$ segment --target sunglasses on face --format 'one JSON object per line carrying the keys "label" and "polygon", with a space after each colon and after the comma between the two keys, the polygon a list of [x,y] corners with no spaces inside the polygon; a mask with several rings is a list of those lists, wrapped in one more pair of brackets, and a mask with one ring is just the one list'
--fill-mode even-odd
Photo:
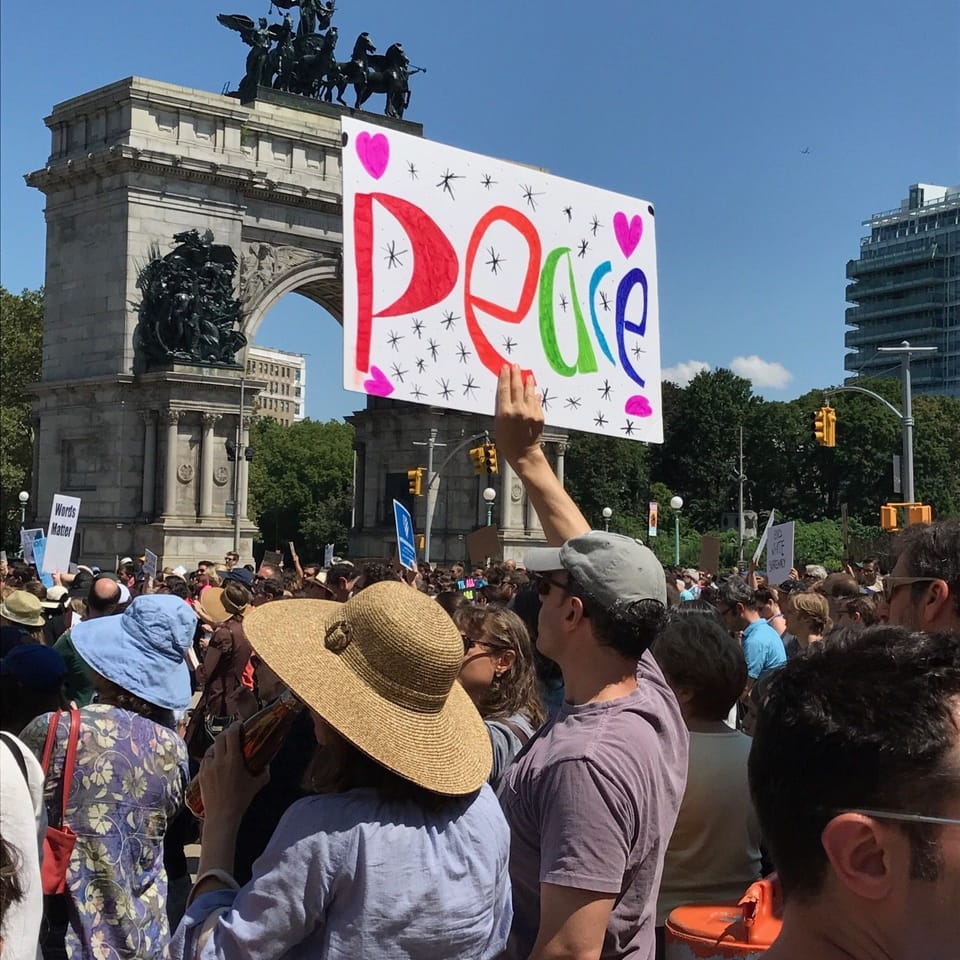
{"label": "sunglasses on face", "polygon": [[885,578],[883,586],[883,597],[886,603],[890,603],[898,589],[903,586],[924,582],[932,582],[939,578],[933,577],[895,577],[889,576]]}
{"label": "sunglasses on face", "polygon": [[569,584],[561,582],[552,578],[549,574],[538,574],[535,579],[536,587],[538,593],[541,598],[545,597],[549,594],[552,587],[557,587],[565,592],[569,592]]}

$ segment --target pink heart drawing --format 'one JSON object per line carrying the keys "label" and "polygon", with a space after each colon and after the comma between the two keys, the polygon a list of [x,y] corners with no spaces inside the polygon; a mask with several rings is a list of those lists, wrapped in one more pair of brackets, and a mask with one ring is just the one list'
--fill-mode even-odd
{"label": "pink heart drawing", "polygon": [[359,134],[356,140],[356,150],[364,169],[375,179],[379,179],[385,171],[389,161],[390,148],[386,135],[379,133],[372,136],[365,131]]}
{"label": "pink heart drawing", "polygon": [[643,230],[643,223],[640,215],[634,215],[628,224],[626,214],[618,211],[614,216],[613,221],[614,229],[617,241],[625,257],[629,258],[635,250],[641,238]]}
{"label": "pink heart drawing", "polygon": [[648,399],[644,396],[640,395],[634,395],[628,399],[625,405],[625,413],[644,418],[651,416],[653,411]]}
{"label": "pink heart drawing", "polygon": [[374,364],[370,369],[372,376],[363,382],[363,387],[366,392],[371,395],[384,397],[388,396],[394,392],[394,386],[380,369]]}

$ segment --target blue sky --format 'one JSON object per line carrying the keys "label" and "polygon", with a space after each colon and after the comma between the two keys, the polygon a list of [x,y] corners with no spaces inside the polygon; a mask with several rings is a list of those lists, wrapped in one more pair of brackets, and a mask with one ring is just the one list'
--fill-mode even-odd
{"label": "blue sky", "polygon": [[[367,29],[381,50],[397,39],[428,73],[414,78],[410,118],[423,122],[426,136],[462,148],[544,167],[564,176],[656,203],[663,366],[677,372],[731,364],[770,399],[784,399],[843,379],[845,262],[856,255],[864,217],[897,206],[912,182],[960,183],[960,7],[955,0],[850,0],[796,4],[668,0],[571,2],[525,0],[474,2],[340,0],[338,52],[346,59],[356,33]],[[237,36],[216,24],[217,12],[266,15],[270,0],[169,0],[163,3],[55,2],[43,6],[8,2],[0,5],[0,136],[0,283],[14,291],[43,283],[45,233],[42,195],[26,187],[21,175],[44,165],[50,138],[42,120],[55,103],[133,74],[215,92],[240,80],[246,50]],[[308,354],[308,415],[322,419],[350,412],[362,398],[339,390],[339,326],[301,296],[289,295],[272,310],[258,331],[257,342]]]}

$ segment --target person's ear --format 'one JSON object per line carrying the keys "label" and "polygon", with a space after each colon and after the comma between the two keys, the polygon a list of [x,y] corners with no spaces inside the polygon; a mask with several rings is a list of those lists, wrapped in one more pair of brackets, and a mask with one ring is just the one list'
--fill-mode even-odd
{"label": "person's ear", "polygon": [[933,623],[950,611],[953,601],[948,583],[941,579],[936,579],[927,585],[920,609],[920,622],[926,624]]}
{"label": "person's ear", "polygon": [[565,619],[571,628],[578,626],[585,617],[584,611],[584,607],[582,599],[576,596],[568,595],[567,598],[570,602],[570,607],[565,617]]}
{"label": "person's ear", "polygon": [[909,871],[909,843],[905,834],[860,814],[843,812],[828,822],[821,835],[821,843],[838,882],[856,896],[866,900],[880,901],[890,896],[898,871]]}
{"label": "person's ear", "polygon": [[502,676],[510,671],[516,660],[516,652],[513,650],[503,650],[498,655],[496,662],[495,672],[498,677]]}

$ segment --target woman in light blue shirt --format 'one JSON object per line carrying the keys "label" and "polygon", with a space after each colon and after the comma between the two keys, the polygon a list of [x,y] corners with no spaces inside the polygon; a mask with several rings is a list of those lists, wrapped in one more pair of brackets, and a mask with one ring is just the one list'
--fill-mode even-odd
{"label": "woman in light blue shirt", "polygon": [[495,957],[505,945],[512,918],[508,865],[509,831],[494,794],[486,784],[493,760],[488,733],[470,698],[456,681],[464,656],[461,635],[441,607],[405,584],[381,581],[344,604],[304,599],[279,601],[259,607],[245,619],[244,629],[257,654],[312,711],[319,747],[307,777],[314,794],[290,806],[254,870],[251,882],[238,891],[230,875],[238,826],[249,801],[265,782],[265,775],[251,776],[244,767],[238,726],[217,739],[203,763],[200,774],[205,816],[199,876],[188,912],[175,937],[173,956],[229,959],[254,957],[393,958]]}

